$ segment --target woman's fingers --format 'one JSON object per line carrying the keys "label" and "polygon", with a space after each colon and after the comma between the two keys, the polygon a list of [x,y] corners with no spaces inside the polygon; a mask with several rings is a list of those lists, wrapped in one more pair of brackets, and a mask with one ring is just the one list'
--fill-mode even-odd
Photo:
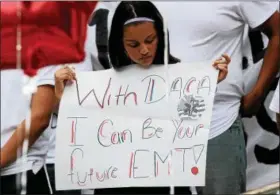
{"label": "woman's fingers", "polygon": [[76,80],[76,74],[73,68],[71,69],[69,69],[69,73],[71,74],[72,80]]}
{"label": "woman's fingers", "polygon": [[229,64],[231,62],[231,58],[226,54],[223,54],[222,57],[221,57],[215,61],[214,60],[213,66],[215,67],[219,64]]}
{"label": "woman's fingers", "polygon": [[64,67],[60,69],[55,73],[55,94],[58,99],[60,99],[62,96],[64,89],[65,85],[69,80],[72,84],[73,80],[76,80],[76,76],[74,71],[69,68],[65,67]]}
{"label": "woman's fingers", "polygon": [[224,60],[216,60],[213,64],[214,67],[217,67],[218,64],[228,64],[228,62]]}
{"label": "woman's fingers", "polygon": [[68,80],[72,80],[72,75],[66,72],[67,73],[63,73],[59,74],[56,78],[56,81],[62,82]]}
{"label": "woman's fingers", "polygon": [[225,79],[228,73],[228,68],[227,64],[219,64],[218,63],[217,68],[219,71],[218,82],[219,82]]}
{"label": "woman's fingers", "polygon": [[221,71],[228,72],[228,68],[227,64],[218,64],[217,67],[217,69]]}
{"label": "woman's fingers", "polygon": [[73,75],[69,73],[65,73],[67,74],[62,75],[62,77],[61,77],[59,82],[64,82],[65,85],[67,82],[68,82],[72,84],[75,79]]}
{"label": "woman's fingers", "polygon": [[73,80],[76,80],[75,68],[73,67],[66,66],[64,69],[66,72],[72,75]]}
{"label": "woman's fingers", "polygon": [[231,61],[231,59],[227,54],[223,54],[222,57],[224,57],[228,65]]}
{"label": "woman's fingers", "polygon": [[223,54],[222,57],[221,57],[215,61],[214,60],[213,67],[216,68],[218,71],[219,69],[218,82],[218,83],[225,79],[228,73],[228,66],[231,61],[231,59],[227,54]]}
{"label": "woman's fingers", "polygon": [[70,80],[71,81],[76,80],[76,75],[74,71],[69,68],[65,68],[65,67],[57,71],[55,75],[55,79],[58,81],[61,81],[62,82],[66,80]]}

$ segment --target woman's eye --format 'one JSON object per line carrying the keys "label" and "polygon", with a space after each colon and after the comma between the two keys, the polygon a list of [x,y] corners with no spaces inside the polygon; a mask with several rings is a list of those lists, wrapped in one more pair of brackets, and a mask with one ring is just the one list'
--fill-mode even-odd
{"label": "woman's eye", "polygon": [[150,37],[144,41],[148,44],[151,44],[156,38],[156,36],[152,36],[154,37]]}
{"label": "woman's eye", "polygon": [[145,41],[146,43],[150,44],[154,41],[154,37],[153,39],[149,39]]}
{"label": "woman's eye", "polygon": [[128,46],[131,47],[135,48],[139,46],[139,43],[129,43]]}

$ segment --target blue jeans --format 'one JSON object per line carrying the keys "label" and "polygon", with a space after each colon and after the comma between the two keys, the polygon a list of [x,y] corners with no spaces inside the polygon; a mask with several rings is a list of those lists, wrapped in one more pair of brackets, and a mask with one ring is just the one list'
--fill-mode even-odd
{"label": "blue jeans", "polygon": [[217,195],[224,194],[222,195],[230,194],[234,195],[243,193],[246,189],[246,168],[247,164],[246,155],[246,150],[244,134],[244,129],[242,121],[240,117],[238,117],[231,127],[226,131],[220,135],[208,141],[207,161],[206,166],[206,187],[198,187],[197,190],[198,194],[208,195],[209,194],[213,195]]}

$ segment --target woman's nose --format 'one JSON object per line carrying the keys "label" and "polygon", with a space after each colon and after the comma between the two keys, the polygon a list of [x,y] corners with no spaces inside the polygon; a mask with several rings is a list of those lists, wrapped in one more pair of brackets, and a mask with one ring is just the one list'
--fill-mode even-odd
{"label": "woman's nose", "polygon": [[146,45],[143,44],[141,47],[140,52],[142,55],[147,55],[149,51]]}

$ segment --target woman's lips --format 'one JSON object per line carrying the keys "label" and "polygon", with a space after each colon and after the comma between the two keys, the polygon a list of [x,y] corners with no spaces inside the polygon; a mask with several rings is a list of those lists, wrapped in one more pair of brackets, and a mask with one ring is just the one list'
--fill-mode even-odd
{"label": "woman's lips", "polygon": [[153,57],[151,56],[144,56],[146,57],[142,57],[141,60],[144,61],[148,61]]}

